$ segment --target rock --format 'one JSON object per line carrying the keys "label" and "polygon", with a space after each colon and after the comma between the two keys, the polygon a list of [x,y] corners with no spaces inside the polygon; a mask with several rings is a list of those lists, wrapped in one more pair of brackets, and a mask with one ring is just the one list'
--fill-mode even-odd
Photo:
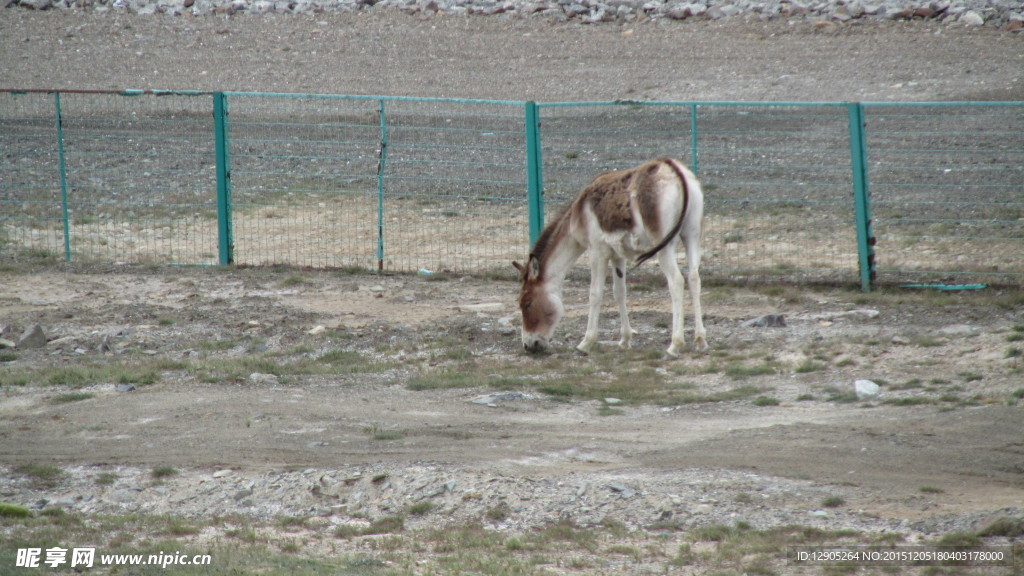
{"label": "rock", "polygon": [[118,384],[115,388],[117,392],[128,392],[135,391],[136,387],[131,384]]}
{"label": "rock", "polygon": [[969,26],[980,26],[984,25],[985,21],[983,17],[975,11],[971,10],[962,14],[958,20],[959,23]]}
{"label": "rock", "polygon": [[879,316],[880,314],[879,310],[869,309],[856,309],[843,312],[836,315],[835,318],[843,318],[861,320],[873,319]]}
{"label": "rock", "polygon": [[873,399],[878,397],[880,393],[880,389],[878,385],[872,381],[863,379],[854,381],[854,385],[855,391],[858,399],[861,400]]}
{"label": "rock", "polygon": [[473,400],[472,403],[494,407],[500,402],[508,402],[527,401],[536,399],[536,396],[527,393],[515,391],[484,395]]}
{"label": "rock", "polygon": [[488,313],[498,313],[504,311],[506,305],[502,303],[481,303],[479,304],[471,304],[459,305],[459,310],[465,312]]}
{"label": "rock", "polygon": [[0,339],[0,349],[7,348],[14,348],[16,347],[16,343],[12,341],[1,338]]}
{"label": "rock", "polygon": [[972,336],[978,333],[978,329],[972,326],[964,324],[956,324],[943,327],[938,330],[939,333],[948,336]]}
{"label": "rock", "polygon": [[218,479],[224,478],[232,475],[233,471],[229,469],[225,469],[214,472],[212,476],[213,478]]}
{"label": "rock", "polygon": [[[91,10],[101,14],[121,9],[138,14],[195,15],[248,13],[253,15],[292,14],[319,14],[330,10],[359,11],[394,9],[422,18],[450,15],[477,15],[484,16],[513,14],[517,17],[540,17],[556,22],[566,22],[574,19],[582,23],[627,22],[645,18],[677,20],[700,17],[718,20],[748,15],[766,21],[779,16],[805,18],[820,31],[833,30],[839,25],[866,18],[905,19],[940,19],[972,26],[990,25],[1013,31],[1024,29],[1024,21],[1011,19],[1007,16],[1020,12],[1020,3],[1013,0],[956,0],[816,0],[714,0],[531,0],[198,0],[46,0],[0,0],[0,8],[19,5],[29,9],[44,10],[53,7]],[[431,270],[421,269],[420,274],[426,276],[434,274]],[[226,27],[217,33],[228,33]],[[383,297],[383,288],[376,297]],[[316,21],[325,26],[327,21]]]}
{"label": "rock", "polygon": [[326,331],[325,327],[321,325],[318,325],[308,331],[307,330],[307,334],[312,335],[317,335],[322,333]]}
{"label": "rock", "polygon": [[249,377],[250,382],[257,384],[263,384],[276,385],[280,382],[277,376],[273,374],[256,373],[252,373]]}
{"label": "rock", "polygon": [[608,482],[607,487],[614,492],[620,494],[622,498],[627,499],[631,498],[636,495],[636,490],[618,482]]}
{"label": "rock", "polygon": [[787,327],[785,315],[781,314],[768,314],[742,322],[741,326],[746,328],[755,327]]}
{"label": "rock", "polygon": [[16,347],[20,349],[27,349],[40,348],[45,346],[47,342],[46,336],[43,330],[39,324],[35,324],[24,332],[16,343]]}

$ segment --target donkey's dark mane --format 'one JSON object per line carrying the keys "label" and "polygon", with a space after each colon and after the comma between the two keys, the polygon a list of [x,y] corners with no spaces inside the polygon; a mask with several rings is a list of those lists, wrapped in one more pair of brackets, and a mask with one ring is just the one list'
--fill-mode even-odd
{"label": "donkey's dark mane", "polygon": [[548,253],[558,236],[562,236],[558,231],[567,224],[570,211],[574,203],[570,202],[561,208],[555,217],[549,224],[544,227],[533,248],[530,254],[531,258],[535,258],[542,264],[542,269]]}

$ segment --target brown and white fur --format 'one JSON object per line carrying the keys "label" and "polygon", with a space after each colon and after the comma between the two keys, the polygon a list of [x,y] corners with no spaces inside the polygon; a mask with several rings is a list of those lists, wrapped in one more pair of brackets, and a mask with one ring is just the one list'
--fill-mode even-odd
{"label": "brown and white fur", "polygon": [[700,184],[692,172],[676,159],[660,158],[631,169],[603,173],[594,180],[546,226],[537,240],[526,264],[512,263],[520,272],[522,283],[519,300],[523,320],[522,341],[525,351],[536,352],[545,351],[563,314],[562,289],[565,276],[580,256],[589,249],[591,276],[588,325],[583,340],[576,348],[585,353],[591,352],[598,339],[598,324],[608,266],[612,266],[613,293],[619,309],[621,329],[620,347],[628,348],[635,332],[630,325],[626,304],[625,272],[628,262],[641,263],[655,256],[667,280],[671,296],[673,317],[671,339],[667,354],[676,358],[685,345],[683,308],[684,280],[676,260],[676,247],[681,237],[685,246],[687,263],[686,280],[692,293],[696,349],[707,349],[706,334],[702,319],[699,267],[702,254],[703,193]]}

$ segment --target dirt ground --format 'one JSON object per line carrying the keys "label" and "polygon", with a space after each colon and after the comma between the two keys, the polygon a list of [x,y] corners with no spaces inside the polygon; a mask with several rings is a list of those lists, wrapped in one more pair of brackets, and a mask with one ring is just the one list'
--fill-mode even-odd
{"label": "dirt ground", "polygon": [[[417,390],[407,385],[417,377],[451,369],[503,374],[535,374],[540,388],[547,365],[564,374],[588,370],[598,382],[616,359],[615,313],[606,305],[600,352],[586,357],[572,351],[586,321],[586,281],[572,278],[567,287],[568,316],[555,354],[533,357],[520,350],[514,281],[261,269],[221,270],[96,269],[35,271],[13,267],[2,274],[0,322],[11,340],[32,324],[40,323],[50,341],[43,349],[16,351],[3,365],[7,381],[0,388],[0,460],[10,467],[39,462],[94,470],[167,466],[207,475],[222,468],[253,476],[276,470],[432,466],[449,474],[492,474],[528,483],[537,478],[564,479],[580,474],[627,473],[634,486],[707,470],[708,479],[725,472],[755,474],[768,483],[803,483],[804,490],[831,489],[847,494],[848,514],[837,521],[861,528],[914,522],[921,533],[967,528],[997,510],[1019,507],[1024,499],[1024,460],[1021,359],[1008,352],[1014,327],[1024,324],[1024,300],[1015,292],[938,295],[891,293],[865,297],[847,290],[719,286],[706,289],[705,306],[711,351],[674,360],[662,357],[669,304],[653,273],[634,279],[633,318],[639,331],[634,352],[674,382],[707,393],[751,384],[779,404],[762,406],[750,399],[677,403],[622,403],[611,415],[599,416],[604,400],[571,399],[567,401],[530,389],[508,398],[489,385]],[[235,376],[207,378],[194,366],[255,356],[286,364],[340,349],[356,352],[380,369],[261,377],[257,366]],[[49,368],[156,363],[160,373],[131,392],[118,392],[114,381],[76,385],[54,380],[11,384],[16,374]],[[737,356],[772,358],[774,370],[740,379],[719,364]],[[856,379],[871,379],[882,386],[878,398],[837,400],[834,395],[851,393]],[[785,314],[786,328],[744,327],[741,322],[765,313]],[[397,442],[374,442],[366,430],[398,431]],[[38,491],[7,491],[7,497],[33,503]],[[90,394],[80,401],[59,401],[70,390]],[[813,509],[818,502],[804,500],[781,508]],[[69,493],[67,486],[51,491],[50,499]],[[190,510],[183,496],[175,509]]]}

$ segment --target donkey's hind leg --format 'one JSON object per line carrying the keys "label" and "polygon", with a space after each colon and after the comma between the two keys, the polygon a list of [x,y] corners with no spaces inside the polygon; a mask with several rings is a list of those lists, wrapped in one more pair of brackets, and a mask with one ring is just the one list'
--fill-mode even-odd
{"label": "donkey's hind leg", "polygon": [[637,333],[631,326],[628,315],[627,299],[625,278],[626,266],[625,260],[620,258],[616,258],[612,260],[613,270],[612,269],[613,294],[618,306],[620,321],[620,336],[619,347],[625,349],[630,348],[632,336]]}
{"label": "donkey's hind leg", "polygon": [[708,347],[705,328],[703,322],[703,315],[701,302],[702,292],[701,278],[699,272],[702,257],[701,232],[687,234],[684,238],[686,251],[687,267],[686,275],[687,285],[690,291],[692,299],[694,322],[694,348],[699,351],[706,351]]}
{"label": "donkey's hind leg", "polygon": [[659,253],[659,264],[666,278],[671,297],[673,318],[672,322],[671,343],[667,351],[668,356],[677,357],[685,346],[683,301],[684,297],[684,279],[678,265],[673,244],[668,246]]}

